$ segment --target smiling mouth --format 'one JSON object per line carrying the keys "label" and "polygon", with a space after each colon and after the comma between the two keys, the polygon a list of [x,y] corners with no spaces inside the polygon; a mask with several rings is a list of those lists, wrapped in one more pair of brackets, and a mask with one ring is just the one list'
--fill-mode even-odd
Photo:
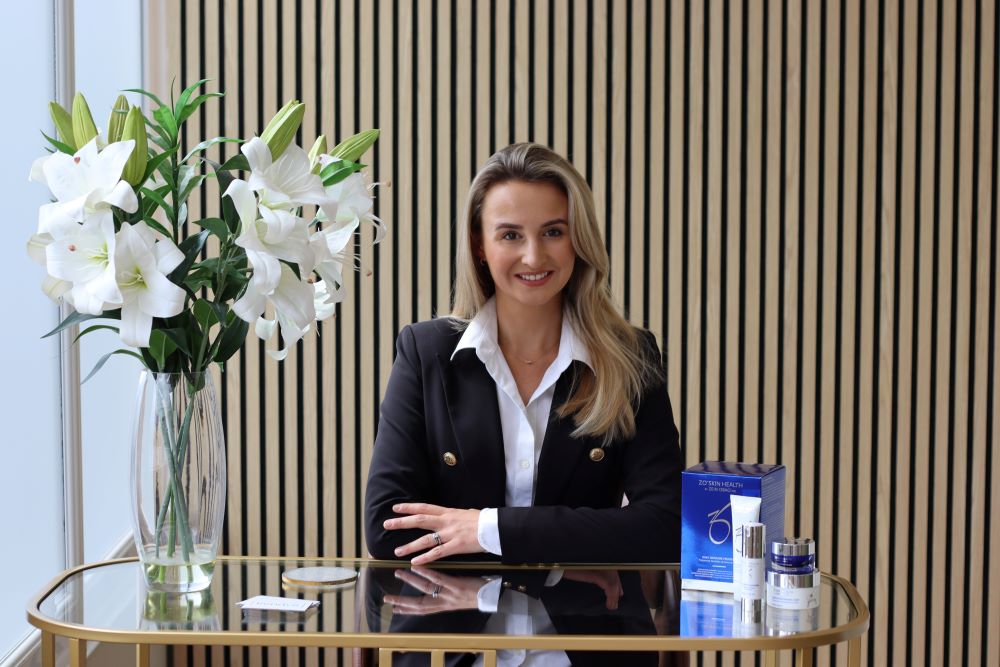
{"label": "smiling mouth", "polygon": [[519,279],[525,282],[538,282],[543,281],[549,277],[554,272],[550,271],[544,272],[515,274]]}

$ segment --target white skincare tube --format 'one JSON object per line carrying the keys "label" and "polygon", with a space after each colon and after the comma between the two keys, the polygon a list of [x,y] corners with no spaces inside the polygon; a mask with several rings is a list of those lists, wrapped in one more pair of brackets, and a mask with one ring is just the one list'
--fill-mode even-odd
{"label": "white skincare tube", "polygon": [[733,525],[733,581],[734,601],[742,600],[741,577],[744,569],[742,548],[743,538],[743,528],[745,524],[759,521],[761,501],[759,497],[731,495],[730,500]]}

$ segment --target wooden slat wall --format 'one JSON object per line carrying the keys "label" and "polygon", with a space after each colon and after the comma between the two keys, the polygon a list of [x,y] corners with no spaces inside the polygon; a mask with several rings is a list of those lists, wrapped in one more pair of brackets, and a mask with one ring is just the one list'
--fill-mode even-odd
{"label": "wooden slat wall", "polygon": [[[255,339],[227,366],[222,392],[229,443],[230,488],[224,551],[242,554],[362,555],[361,512],[364,479],[396,332],[403,324],[448,311],[456,217],[475,170],[493,150],[513,141],[536,140],[568,155],[592,184],[612,260],[613,291],[633,321],[655,331],[666,351],[670,389],[688,463],[718,458],[780,462],[789,466],[787,525],[793,534],[816,536],[821,567],[854,580],[873,611],[864,657],[868,664],[998,664],[1000,655],[1000,588],[987,563],[1000,535],[1000,493],[994,493],[996,420],[998,12],[992,0],[876,0],[662,2],[658,0],[339,0],[150,0],[148,4],[149,87],[164,93],[174,75],[183,83],[211,76],[228,97],[194,117],[185,138],[190,144],[203,135],[251,136],[288,97],[309,102],[301,141],[307,147],[319,131],[338,138],[375,125],[384,132],[369,161],[379,187],[377,209],[392,231],[375,252],[361,243],[360,269],[348,279],[349,298],[318,338],[310,335],[282,365],[271,362]],[[177,664],[261,664],[260,650],[173,651]],[[269,652],[266,664],[344,664],[344,652]],[[216,211],[217,193],[210,184],[192,203],[193,215]],[[247,582],[237,590],[274,592],[275,582]],[[708,655],[704,662],[730,664],[734,659]]]}

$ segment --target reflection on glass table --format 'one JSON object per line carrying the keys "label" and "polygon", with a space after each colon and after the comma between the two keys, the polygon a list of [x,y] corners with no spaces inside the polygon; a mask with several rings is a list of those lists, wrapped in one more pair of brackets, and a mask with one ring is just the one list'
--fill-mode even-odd
{"label": "reflection on glass table", "polygon": [[[860,638],[868,628],[868,609],[852,585],[840,578],[822,575],[820,608],[801,613],[769,608],[764,623],[749,627],[733,622],[731,596],[680,590],[677,565],[621,566],[541,566],[507,567],[486,563],[447,563],[425,568],[408,568],[405,563],[352,559],[324,560],[221,557],[211,587],[199,593],[181,595],[147,591],[137,561],[128,559],[86,566],[63,573],[28,606],[29,621],[43,630],[43,655],[54,661],[53,636],[69,637],[72,664],[83,664],[86,640],[136,644],[350,647],[381,650],[355,652],[360,664],[411,664],[416,652],[425,664],[458,664],[461,653],[475,653],[475,663],[488,665],[543,651],[566,664],[611,664],[608,652],[631,651],[628,664],[657,664],[656,652],[763,650],[767,662],[774,662],[778,651],[796,651],[799,656],[811,655],[811,648],[848,641],[849,663],[860,660]],[[357,579],[328,586],[283,584],[282,574],[294,569],[319,565],[357,571]],[[259,594],[320,601],[319,607],[305,613],[244,611],[235,604]],[[148,650],[137,649],[137,664],[148,662]]]}

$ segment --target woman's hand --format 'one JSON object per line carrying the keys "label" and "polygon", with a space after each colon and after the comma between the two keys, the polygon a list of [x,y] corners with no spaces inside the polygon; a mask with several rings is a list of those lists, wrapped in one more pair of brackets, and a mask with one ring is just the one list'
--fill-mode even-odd
{"label": "woman's hand", "polygon": [[618,571],[611,570],[573,570],[569,569],[564,571],[563,578],[567,580],[573,580],[592,584],[602,589],[606,597],[606,609],[611,610],[618,609],[620,598],[625,594]]}
{"label": "woman's hand", "polygon": [[478,609],[478,592],[485,582],[479,577],[464,577],[448,575],[438,571],[420,568],[414,568],[412,572],[404,570],[396,570],[395,576],[423,593],[423,596],[401,595],[386,595],[383,602],[393,605],[393,613],[409,615],[424,615],[469,609]]}
{"label": "woman's hand", "polygon": [[426,552],[410,560],[413,565],[422,565],[444,557],[459,554],[481,553],[483,550],[478,539],[479,510],[464,510],[449,508],[423,503],[402,503],[393,506],[393,511],[404,516],[384,521],[384,528],[388,530],[409,529],[417,528],[429,531],[429,533],[395,550],[395,556],[402,557],[420,551]]}

